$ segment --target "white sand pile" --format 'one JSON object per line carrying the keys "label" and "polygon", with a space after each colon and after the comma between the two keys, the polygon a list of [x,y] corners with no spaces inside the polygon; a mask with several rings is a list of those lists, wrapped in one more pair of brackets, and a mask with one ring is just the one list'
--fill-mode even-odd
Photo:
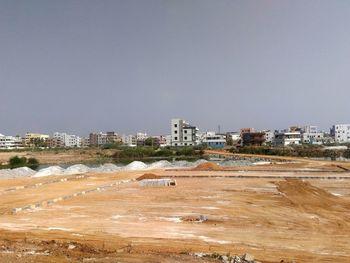
{"label": "white sand pile", "polygon": [[103,164],[101,167],[101,170],[107,172],[112,172],[120,170],[120,166],[119,168],[117,165],[110,163],[105,163],[107,164]]}
{"label": "white sand pile", "polygon": [[124,167],[124,170],[130,171],[139,170],[143,170],[147,168],[147,165],[144,163],[140,161],[133,161],[133,162]]}
{"label": "white sand pile", "polygon": [[67,168],[64,172],[64,174],[70,175],[77,174],[81,174],[89,172],[91,170],[88,166],[81,164],[75,164],[77,165],[73,165]]}
{"label": "white sand pile", "polygon": [[104,173],[115,172],[120,170],[121,168],[114,164],[110,163],[105,163],[107,164],[104,164],[100,166],[95,168],[91,168],[90,171]]}
{"label": "white sand pile", "polygon": [[34,175],[36,172],[33,170],[27,167],[20,167],[22,168],[10,169],[4,169],[0,170],[0,179],[8,179],[24,177],[28,177]]}
{"label": "white sand pile", "polygon": [[55,175],[60,175],[64,174],[65,171],[66,170],[59,166],[49,166],[51,167],[44,168],[38,171],[33,177],[41,177]]}
{"label": "white sand pile", "polygon": [[19,177],[31,176],[35,174],[37,172],[28,167],[20,167],[22,168],[17,168],[12,170],[12,173]]}
{"label": "white sand pile", "polygon": [[201,164],[207,162],[207,160],[201,159],[194,162],[186,161],[185,160],[175,161],[173,163],[173,167],[179,168],[183,168],[196,167]]}
{"label": "white sand pile", "polygon": [[162,161],[159,161],[152,163],[149,165],[148,164],[148,169],[158,169],[172,167],[172,165],[169,161],[165,160],[160,160]]}

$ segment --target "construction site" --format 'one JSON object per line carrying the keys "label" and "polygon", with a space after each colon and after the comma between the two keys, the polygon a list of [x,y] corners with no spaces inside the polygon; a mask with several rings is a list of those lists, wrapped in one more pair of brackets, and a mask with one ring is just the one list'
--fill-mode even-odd
{"label": "construction site", "polygon": [[[260,156],[264,161],[257,165],[241,166],[222,166],[213,161],[199,163],[191,167],[159,167],[155,165],[147,169],[141,166],[113,171],[93,170],[86,172],[45,176],[32,176],[0,180],[0,262],[252,262],[280,263],[293,262],[350,262],[350,164],[343,162],[317,161],[298,158]],[[223,158],[252,158],[247,155],[236,155],[222,152],[208,151],[207,155]]]}

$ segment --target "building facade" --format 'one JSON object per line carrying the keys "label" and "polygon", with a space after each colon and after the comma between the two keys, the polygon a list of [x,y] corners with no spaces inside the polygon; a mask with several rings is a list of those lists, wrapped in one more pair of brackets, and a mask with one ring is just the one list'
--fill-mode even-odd
{"label": "building facade", "polygon": [[277,132],[275,133],[275,137],[273,142],[274,146],[282,146],[295,145],[299,145],[301,142],[301,133],[298,131],[280,131],[282,132]]}
{"label": "building facade", "polygon": [[210,148],[218,149],[219,148],[224,148],[226,145],[226,136],[221,134],[217,134],[214,132],[206,132],[204,135],[202,142],[202,143],[207,145]]}
{"label": "building facade", "polygon": [[198,144],[198,140],[197,135],[198,129],[195,127],[190,125],[189,123],[182,119],[172,119],[171,122],[171,145],[174,146],[193,146]]}
{"label": "building facade", "polygon": [[15,149],[22,148],[23,146],[23,142],[21,137],[17,136],[7,136],[0,134],[0,149]]}
{"label": "building facade", "polygon": [[319,132],[317,126],[306,126],[302,128],[301,133],[301,143],[308,144],[316,144],[320,145],[323,144],[324,138],[324,134],[323,132]]}
{"label": "building facade", "polygon": [[36,146],[39,144],[43,144],[49,141],[50,136],[45,134],[35,133],[34,133],[29,132],[25,134],[24,142],[25,146],[30,147]]}
{"label": "building facade", "polygon": [[338,125],[333,125],[333,127],[331,129],[331,135],[334,139],[336,143],[349,143],[350,141],[350,124],[336,124]]}
{"label": "building facade", "polygon": [[55,145],[55,147],[71,147],[69,148],[76,147],[81,147],[81,139],[79,136],[75,135],[71,135],[66,133],[62,133],[56,132],[53,136],[53,141]]}

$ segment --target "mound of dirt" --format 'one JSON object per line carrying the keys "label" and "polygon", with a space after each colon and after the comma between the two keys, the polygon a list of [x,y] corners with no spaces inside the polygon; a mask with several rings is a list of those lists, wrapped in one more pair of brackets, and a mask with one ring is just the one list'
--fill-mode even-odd
{"label": "mound of dirt", "polygon": [[160,177],[152,173],[146,173],[136,179],[138,181],[144,180],[145,179],[160,179]]}
{"label": "mound of dirt", "polygon": [[294,205],[299,207],[308,208],[313,208],[329,210],[338,210],[342,211],[346,210],[350,208],[350,204],[341,198],[337,197],[323,189],[314,186],[307,182],[298,180],[287,180],[285,181],[275,182],[278,190]]}
{"label": "mound of dirt", "polygon": [[224,170],[220,166],[214,163],[210,162],[205,162],[200,164],[191,170],[200,171],[217,171]]}

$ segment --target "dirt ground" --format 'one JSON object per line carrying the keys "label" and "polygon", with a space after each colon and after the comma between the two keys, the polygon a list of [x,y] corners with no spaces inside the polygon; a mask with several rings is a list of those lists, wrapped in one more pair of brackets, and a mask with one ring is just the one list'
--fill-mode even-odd
{"label": "dirt ground", "polygon": [[[260,262],[350,262],[350,173],[338,167],[338,163],[310,162],[293,162],[255,167],[243,167],[211,171],[181,170],[161,170],[147,171],[162,177],[174,177],[178,184],[174,187],[140,187],[138,182],[134,180],[145,173],[141,171],[100,174],[86,174],[82,177],[76,176],[62,176],[6,180],[0,180],[0,262],[219,262],[215,259],[194,257],[193,253],[205,252],[236,255],[251,254]],[[188,220],[188,218],[204,218],[204,220]],[[14,208],[24,208],[14,214]]]}
{"label": "dirt ground", "polygon": [[41,151],[31,151],[9,152],[0,152],[0,163],[6,163],[12,157],[16,156],[29,158],[33,157],[39,160],[40,164],[48,164],[52,165],[57,164],[64,164],[79,163],[94,162],[98,160],[98,158],[103,158],[107,156],[111,156],[113,154],[113,150],[89,149],[69,149],[65,150],[61,150],[53,151],[55,150],[47,151],[49,150]]}

